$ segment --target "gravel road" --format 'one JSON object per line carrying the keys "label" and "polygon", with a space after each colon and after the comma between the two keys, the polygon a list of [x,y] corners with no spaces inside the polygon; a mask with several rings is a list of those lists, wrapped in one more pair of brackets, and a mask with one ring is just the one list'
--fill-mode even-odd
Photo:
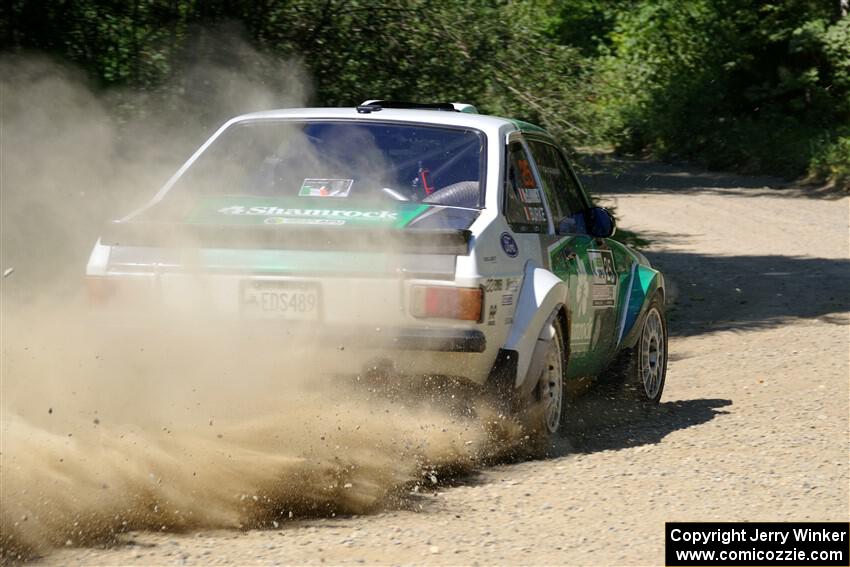
{"label": "gravel road", "polygon": [[848,197],[808,196],[805,191],[777,180],[709,173],[657,164],[608,161],[598,162],[588,182],[604,202],[616,205],[621,225],[652,241],[645,253],[666,272],[672,287],[670,362],[665,394],[658,410],[643,414],[594,392],[574,403],[568,437],[557,456],[543,460],[504,464],[479,471],[433,491],[411,495],[407,506],[373,515],[290,522],[275,530],[205,532],[185,534],[130,534],[124,544],[104,549],[61,549],[41,559],[45,564],[483,564],[580,564],[663,565],[664,521],[730,521],[845,520],[850,517],[848,483],[848,364],[850,360],[850,238]]}

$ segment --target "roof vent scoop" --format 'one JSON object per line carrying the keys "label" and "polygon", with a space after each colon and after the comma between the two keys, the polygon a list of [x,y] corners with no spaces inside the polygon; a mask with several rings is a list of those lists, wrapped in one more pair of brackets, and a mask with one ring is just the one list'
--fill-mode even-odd
{"label": "roof vent scoop", "polygon": [[369,113],[379,111],[385,108],[390,109],[401,109],[432,110],[471,113],[478,114],[477,109],[472,105],[464,103],[423,103],[387,100],[368,100],[356,107],[358,113]]}
{"label": "roof vent scoop", "polygon": [[375,104],[371,101],[367,101],[362,104],[356,107],[357,112],[361,114],[368,114],[372,112],[377,112],[383,109],[382,105]]}
{"label": "roof vent scoop", "polygon": [[465,103],[455,102],[451,103],[455,110],[464,113],[478,114],[477,108],[473,105]]}

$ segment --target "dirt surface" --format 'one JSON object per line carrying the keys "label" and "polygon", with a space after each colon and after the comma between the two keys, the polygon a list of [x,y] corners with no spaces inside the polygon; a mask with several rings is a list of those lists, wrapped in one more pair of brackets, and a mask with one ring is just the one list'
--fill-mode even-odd
{"label": "dirt surface", "polygon": [[671,358],[665,393],[658,411],[636,413],[623,401],[593,392],[573,404],[568,436],[556,455],[548,459],[498,465],[409,496],[404,506],[376,514],[284,522],[278,529],[167,534],[132,533],[110,548],[64,548],[41,558],[44,564],[569,564],[662,565],[664,521],[729,521],[846,520],[848,516],[848,360],[850,356],[850,267],[848,198],[806,198],[800,189],[774,180],[701,172],[664,165],[607,161],[597,163],[588,183],[604,202],[615,204],[621,225],[651,240],[646,255],[666,272],[670,285]]}

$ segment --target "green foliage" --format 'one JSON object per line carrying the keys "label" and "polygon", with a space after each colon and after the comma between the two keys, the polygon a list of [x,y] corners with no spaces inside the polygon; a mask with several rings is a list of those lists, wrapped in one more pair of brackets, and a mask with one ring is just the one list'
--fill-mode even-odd
{"label": "green foliage", "polygon": [[104,85],[128,84],[143,88],[155,83],[170,72],[172,61],[186,33],[189,13],[188,3],[163,0],[151,0],[99,2],[93,0],[32,2],[27,0],[12,0],[8,5],[3,25],[8,31],[2,36],[5,40],[0,47],[37,50],[55,54],[80,64]]}
{"label": "green foliage", "polygon": [[586,55],[593,56],[610,43],[609,36],[616,20],[615,14],[629,4],[619,0],[572,0],[568,1],[550,0],[540,4],[540,24],[544,34],[561,45],[570,45],[579,49]]}
{"label": "green foliage", "polygon": [[620,148],[632,151],[649,150],[663,157],[697,159],[711,166],[797,175],[814,166],[815,158],[850,162],[840,145],[825,150],[840,128],[850,125],[850,86],[847,81],[850,52],[848,17],[831,23],[831,11],[823,3],[800,0],[767,3],[754,0],[693,0],[686,2],[660,0],[638,2],[632,9],[621,13],[610,36],[612,45],[600,60],[599,76],[607,88],[598,105],[607,134]]}
{"label": "green foliage", "polygon": [[592,117],[583,101],[589,68],[579,50],[550,41],[541,25],[543,9],[526,3],[499,3],[483,0],[448,2],[433,0],[401,0],[385,3],[345,0],[231,1],[139,0],[128,2],[46,0],[38,6],[25,0],[13,1],[5,23],[10,30],[5,48],[46,50],[78,63],[104,86],[125,86],[136,90],[159,91],[187,67],[205,57],[230,58],[222,30],[238,30],[258,52],[281,60],[298,59],[306,66],[313,83],[313,104],[351,106],[371,97],[410,100],[457,100],[473,102],[486,112],[500,113],[541,123],[571,143],[587,137]]}
{"label": "green foliage", "polygon": [[829,66],[834,85],[845,93],[844,108],[850,108],[850,17],[846,17],[826,28],[818,43],[824,54],[826,63]]}
{"label": "green foliage", "polygon": [[814,153],[811,165],[811,172],[818,178],[830,179],[846,187],[850,186],[850,130],[847,130],[845,135],[824,143],[819,150]]}
{"label": "green foliage", "polygon": [[[9,0],[0,16],[0,50],[47,52],[80,65],[104,88],[149,93],[148,108],[128,107],[127,112],[151,113],[159,105],[204,107],[205,91],[184,75],[203,59],[214,59],[275,89],[286,79],[270,61],[299,61],[312,79],[311,104],[353,105],[367,98],[470,101],[486,112],[513,116],[544,125],[571,146],[612,143],[624,151],[651,152],[661,157],[696,159],[713,166],[796,175],[809,171],[817,175],[845,176],[850,163],[847,140],[850,129],[850,17],[840,17],[836,0],[755,0],[397,0],[381,3],[356,0],[97,0]],[[241,36],[262,58],[245,58],[227,37]],[[210,115],[203,119],[213,122],[223,117]]]}

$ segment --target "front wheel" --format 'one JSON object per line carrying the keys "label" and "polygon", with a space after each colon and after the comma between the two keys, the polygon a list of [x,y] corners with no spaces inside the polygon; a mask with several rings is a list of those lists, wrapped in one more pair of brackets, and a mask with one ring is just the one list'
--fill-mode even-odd
{"label": "front wheel", "polygon": [[657,404],[661,397],[665,384],[668,355],[668,330],[662,302],[660,295],[656,295],[651,302],[644,318],[640,338],[630,354],[627,368],[624,374],[626,388],[639,400],[649,404]]}

